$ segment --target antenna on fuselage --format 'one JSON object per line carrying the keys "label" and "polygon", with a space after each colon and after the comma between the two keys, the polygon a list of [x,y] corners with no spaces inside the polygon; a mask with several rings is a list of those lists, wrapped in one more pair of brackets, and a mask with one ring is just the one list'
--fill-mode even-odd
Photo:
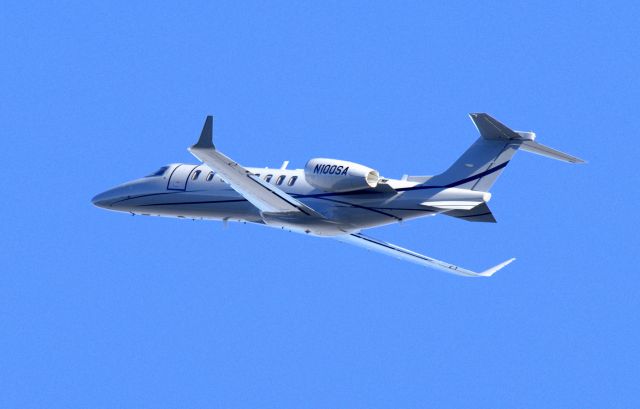
{"label": "antenna on fuselage", "polygon": [[284,161],[280,168],[282,170],[286,169],[290,162],[287,160],[285,161]]}

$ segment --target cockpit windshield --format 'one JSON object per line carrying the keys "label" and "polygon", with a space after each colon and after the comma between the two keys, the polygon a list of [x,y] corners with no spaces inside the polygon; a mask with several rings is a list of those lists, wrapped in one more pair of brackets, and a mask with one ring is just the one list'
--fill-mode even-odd
{"label": "cockpit windshield", "polygon": [[167,170],[170,167],[168,166],[163,166],[155,172],[144,177],[155,177],[164,175],[164,174]]}

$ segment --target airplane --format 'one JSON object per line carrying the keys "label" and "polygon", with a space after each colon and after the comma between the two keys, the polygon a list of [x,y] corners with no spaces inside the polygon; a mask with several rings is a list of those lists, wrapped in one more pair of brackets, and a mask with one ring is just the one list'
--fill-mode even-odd
{"label": "airplane", "polygon": [[208,220],[247,222],[303,234],[332,238],[424,266],[466,277],[488,277],[512,262],[515,257],[478,273],[362,234],[362,230],[428,216],[444,215],[472,222],[497,222],[487,204],[491,197],[490,189],[518,149],[569,163],[586,163],[583,160],[538,143],[534,132],[514,131],[486,113],[470,113],[470,117],[481,136],[445,171],[435,176],[404,176],[400,179],[382,177],[377,170],[354,162],[325,158],[315,158],[308,161],[303,169],[287,169],[288,160],[279,168],[244,167],[218,150],[213,142],[213,116],[207,116],[198,141],[187,150],[203,163],[197,165],[177,163],[164,166],[148,176],[127,182],[97,195],[91,200],[95,206],[109,210],[137,214]]}

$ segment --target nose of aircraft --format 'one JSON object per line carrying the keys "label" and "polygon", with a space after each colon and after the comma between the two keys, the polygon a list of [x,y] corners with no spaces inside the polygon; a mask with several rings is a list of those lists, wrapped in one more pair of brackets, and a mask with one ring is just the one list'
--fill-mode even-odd
{"label": "nose of aircraft", "polygon": [[114,210],[114,205],[129,197],[134,193],[134,187],[141,185],[138,181],[131,181],[133,182],[128,182],[105,191],[92,198],[92,203],[97,207]]}
{"label": "nose of aircraft", "polygon": [[100,193],[91,199],[94,206],[110,210],[129,211],[131,207],[136,205],[127,199],[146,193],[153,193],[161,189],[164,185],[164,181],[158,181],[143,179],[139,179],[127,182]]}
{"label": "nose of aircraft", "polygon": [[114,188],[98,194],[91,199],[92,203],[96,206],[102,208],[109,208],[114,201],[118,200],[119,196],[119,188]]}

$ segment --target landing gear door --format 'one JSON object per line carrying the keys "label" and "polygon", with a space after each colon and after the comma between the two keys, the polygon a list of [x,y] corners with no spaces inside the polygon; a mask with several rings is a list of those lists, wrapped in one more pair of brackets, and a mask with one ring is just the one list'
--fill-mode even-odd
{"label": "landing gear door", "polygon": [[168,190],[179,190],[183,191],[186,190],[186,186],[189,176],[193,170],[197,166],[189,165],[178,165],[173,171],[170,177],[167,187]]}

